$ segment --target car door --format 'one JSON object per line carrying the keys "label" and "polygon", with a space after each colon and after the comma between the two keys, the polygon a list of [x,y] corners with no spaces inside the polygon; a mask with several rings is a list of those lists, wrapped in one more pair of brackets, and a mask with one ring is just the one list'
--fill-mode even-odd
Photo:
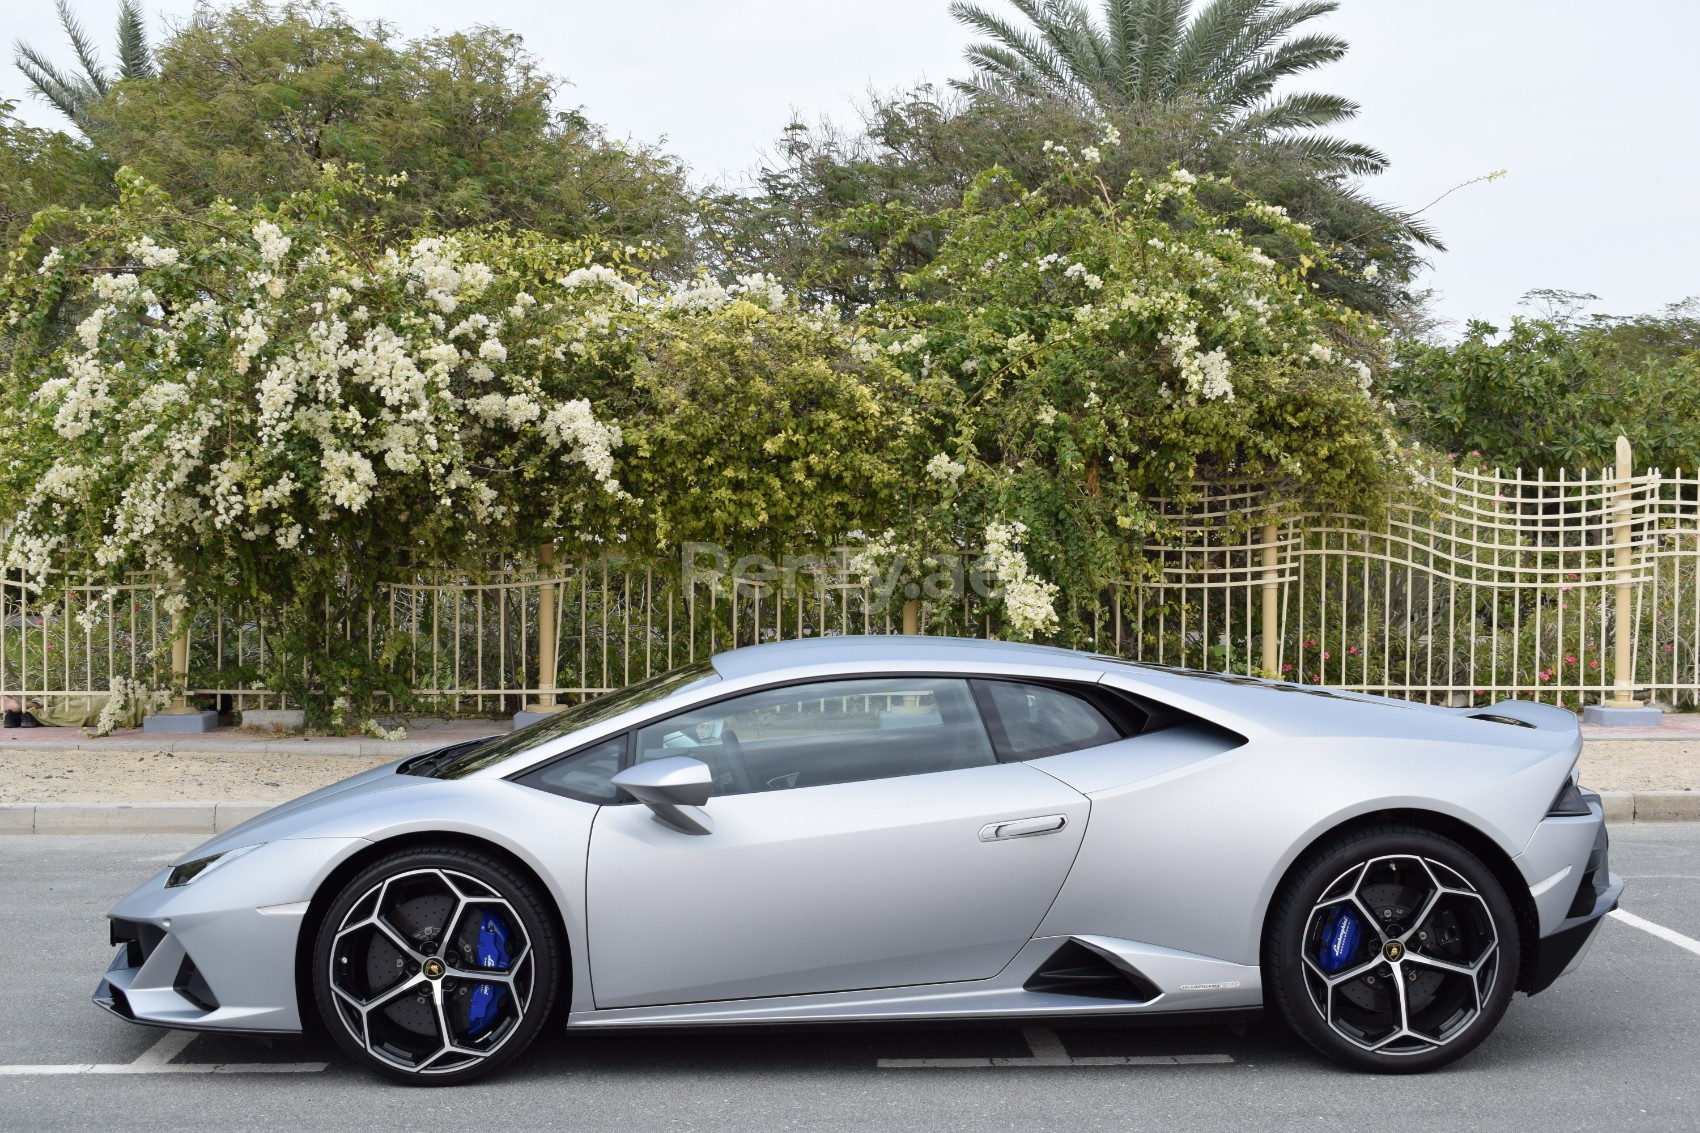
{"label": "car door", "polygon": [[986,978],[996,974],[1032,935],[1068,874],[1086,824],[1089,805],[1082,795],[1029,765],[998,760],[966,680],[929,677],[885,677],[810,683],[744,694],[636,730],[633,759],[688,755],[708,763],[714,775],[710,834],[692,835],[662,824],[641,804],[604,806],[592,828],[586,889],[590,961],[596,1005],[605,1008],[826,992]]}

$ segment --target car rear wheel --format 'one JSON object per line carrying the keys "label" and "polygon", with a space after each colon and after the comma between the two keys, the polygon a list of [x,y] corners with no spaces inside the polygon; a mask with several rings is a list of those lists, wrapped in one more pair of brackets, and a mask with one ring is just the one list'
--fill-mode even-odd
{"label": "car rear wheel", "polygon": [[1264,951],[1264,977],[1272,1002],[1293,1030],[1326,1055],[1354,1068],[1384,1073],[1417,1072],[1445,1065],[1477,1046],[1497,1025],[1513,994],[1521,953],[1516,914],[1496,877],[1474,854],[1454,841],[1416,827],[1382,825],[1351,833],[1320,848],[1295,870],[1277,898]]}
{"label": "car rear wheel", "polygon": [[419,1085],[453,1085],[488,1073],[518,1056],[536,1036],[556,1001],[561,956],[554,919],[534,885],[498,858],[460,847],[402,850],[374,862],[345,885],[328,910],[316,937],[312,971],[317,1009],[340,1048],[361,1064],[392,1079]]}

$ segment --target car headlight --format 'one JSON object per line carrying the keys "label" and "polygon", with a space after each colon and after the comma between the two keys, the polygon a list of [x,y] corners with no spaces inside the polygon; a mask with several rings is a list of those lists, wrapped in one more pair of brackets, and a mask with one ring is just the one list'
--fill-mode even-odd
{"label": "car headlight", "polygon": [[192,883],[213,870],[222,866],[259,847],[262,843],[237,848],[210,855],[174,866],[166,882],[166,887],[181,887]]}

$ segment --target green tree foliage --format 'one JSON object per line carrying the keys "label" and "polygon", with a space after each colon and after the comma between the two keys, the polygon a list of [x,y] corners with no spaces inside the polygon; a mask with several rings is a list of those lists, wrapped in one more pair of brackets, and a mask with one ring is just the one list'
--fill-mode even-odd
{"label": "green tree foliage", "polygon": [[1297,34],[1306,24],[1337,9],[1336,0],[1284,3],[1279,0],[1209,0],[1190,18],[1191,0],[1104,0],[1096,18],[1083,0],[1009,0],[1022,19],[1016,21],[977,3],[955,0],[950,9],[958,21],[991,39],[967,49],[975,78],[954,84],[971,93],[1007,101],[1057,100],[1102,114],[1186,106],[1216,131],[1257,138],[1321,161],[1334,172],[1373,173],[1386,168],[1386,158],[1369,147],[1314,132],[1354,117],[1360,107],[1346,98],[1318,93],[1276,93],[1280,81],[1340,59],[1347,51],[1345,40],[1324,33]]}
{"label": "green tree foliage", "polygon": [[1457,344],[1405,342],[1385,385],[1401,427],[1425,444],[1450,454],[1478,453],[1486,464],[1529,471],[1611,466],[1618,434],[1631,438],[1638,467],[1700,468],[1700,304],[1690,299],[1657,315],[1628,318],[1515,318],[1507,330],[1473,321]]}
{"label": "green tree foliage", "polygon": [[[249,1],[228,7],[205,6],[170,33],[150,56],[158,68],[111,81],[102,73],[91,78],[77,114],[109,176],[53,199],[60,204],[104,204],[115,195],[110,172],[126,165],[185,204],[204,206],[221,197],[242,206],[277,203],[310,187],[330,165],[359,165],[375,176],[407,175],[385,194],[345,204],[353,221],[376,219],[389,227],[439,230],[502,223],[566,240],[590,236],[666,250],[686,276],[696,206],[681,164],[653,147],[622,144],[577,111],[558,106],[558,81],[543,72],[517,35],[486,27],[406,41],[383,25],[359,26],[331,4]],[[8,183],[0,186],[0,208],[16,214],[40,203]]]}
{"label": "green tree foliage", "polygon": [[15,63],[37,95],[49,102],[85,133],[90,129],[89,109],[106,95],[116,80],[147,78],[155,73],[140,3],[135,0],[120,0],[115,37],[119,64],[116,78],[105,68],[96,49],[66,0],[56,0],[56,9],[62,27],[78,61],[79,71],[67,71],[43,52],[21,41],[14,44]]}
{"label": "green tree foliage", "polygon": [[115,199],[110,168],[98,152],[88,143],[64,133],[28,126],[14,115],[15,104],[0,99],[0,239],[8,249],[37,211],[69,202],[95,203]]}
{"label": "green tree foliage", "polygon": [[[1004,597],[1011,630],[1019,637],[1060,625],[1063,638],[1076,635],[1112,581],[1138,577],[1143,538],[1163,529],[1157,498],[1184,499],[1198,483],[1267,485],[1288,503],[1375,512],[1398,463],[1383,417],[1369,394],[1378,336],[1372,322],[1310,289],[1306,269],[1285,269],[1235,231],[1252,221],[1280,232],[1317,269],[1325,257],[1304,228],[1255,201],[1228,218],[1203,203],[1205,183],[1182,170],[1112,192],[1095,175],[1095,162],[1052,149],[1053,175],[1039,190],[1026,190],[996,170],[979,179],[958,208],[938,217],[912,212],[911,224],[939,224],[945,235],[937,256],[907,279],[906,294],[870,315],[887,327],[888,348],[917,384],[916,434],[905,470],[906,495],[890,510],[896,524],[881,545],[909,561],[988,548],[996,577],[1015,586]],[[948,620],[954,608],[945,601],[936,614]]]}
{"label": "green tree foliage", "polygon": [[[246,601],[268,614],[275,664],[267,679],[324,719],[339,696],[364,709],[377,688],[404,694],[380,640],[369,655],[324,655],[324,619],[361,626],[383,583],[409,567],[494,561],[558,542],[570,561],[622,548],[663,555],[680,541],[737,537],[770,546],[791,535],[826,545],[869,523],[892,478],[883,448],[902,435],[900,376],[862,331],[796,305],[767,277],[664,286],[621,246],[483,229],[442,236],[399,236],[323,222],[392,187],[335,171],[277,206],[189,208],[125,170],[121,201],[109,209],[39,216],[0,281],[0,312],[10,349],[0,399],[0,494],[13,502],[0,559],[50,595],[72,569],[111,579],[136,569],[184,579],[187,602]],[[38,236],[47,231],[75,236],[49,249]]]}
{"label": "green tree foliage", "polygon": [[[1095,146],[1106,122],[1120,132],[1121,146],[1104,150],[1097,177],[1115,187],[1133,178],[1155,178],[1174,165],[1219,179],[1202,188],[1214,206],[1233,217],[1248,196],[1282,206],[1330,249],[1336,270],[1318,271],[1312,279],[1325,294],[1368,312],[1386,316],[1413,304],[1409,282],[1437,237],[1416,219],[1373,201],[1358,184],[1296,149],[1213,129],[1197,108],[1182,106],[1106,111],[1101,118],[1058,100],[965,99],[922,86],[900,95],[873,99],[857,132],[795,123],[787,130],[774,163],[761,172],[755,193],[721,198],[707,216],[722,257],[794,279],[820,299],[852,307],[899,295],[901,276],[928,263],[941,244],[943,227],[908,223],[911,210],[935,215],[953,207],[983,169],[1001,167],[1023,186],[1037,188],[1049,174],[1043,146],[1048,140],[1078,153]],[[1301,253],[1268,225],[1252,221],[1244,231],[1284,263],[1297,268]]]}

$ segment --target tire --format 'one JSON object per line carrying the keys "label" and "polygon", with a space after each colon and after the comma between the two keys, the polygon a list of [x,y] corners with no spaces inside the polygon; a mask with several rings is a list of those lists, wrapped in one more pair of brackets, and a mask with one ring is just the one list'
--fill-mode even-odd
{"label": "tire", "polygon": [[554,914],[537,887],[497,857],[473,850],[445,845],[397,851],[372,863],[342,887],[319,926],[312,957],[312,987],[320,1018],[341,1050],[358,1063],[390,1079],[414,1085],[453,1085],[489,1074],[519,1056],[545,1026],[559,993],[564,954]]}
{"label": "tire", "polygon": [[1352,832],[1319,847],[1294,870],[1276,898],[1264,944],[1263,975],[1270,1001],[1287,1024],[1320,1052],[1354,1069],[1383,1073],[1413,1073],[1439,1068],[1466,1054],[1490,1034],[1503,1015],[1514,992],[1522,949],[1516,914],[1499,880],[1473,853],[1452,840],[1414,826],[1383,824]]}

